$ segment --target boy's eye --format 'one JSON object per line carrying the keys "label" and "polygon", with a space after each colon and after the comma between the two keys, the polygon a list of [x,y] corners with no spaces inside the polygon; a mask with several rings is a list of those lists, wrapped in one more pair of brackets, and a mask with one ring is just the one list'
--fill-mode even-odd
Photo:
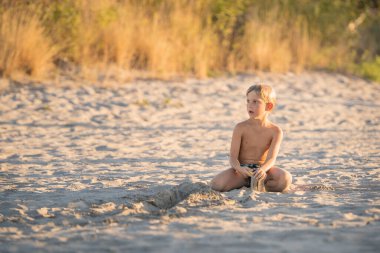
{"label": "boy's eye", "polygon": [[247,103],[251,103],[255,104],[259,103],[259,100],[251,100],[253,101],[247,100]]}

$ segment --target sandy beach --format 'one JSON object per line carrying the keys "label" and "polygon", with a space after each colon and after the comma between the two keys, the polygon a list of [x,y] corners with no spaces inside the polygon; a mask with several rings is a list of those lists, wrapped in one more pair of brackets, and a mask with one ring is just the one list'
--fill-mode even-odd
{"label": "sandy beach", "polygon": [[[216,79],[176,81],[138,80],[126,84],[108,80],[103,86],[77,83],[63,79],[59,84],[29,85],[10,84],[0,94],[0,252],[309,252],[379,252],[380,243],[380,85],[359,78],[324,72],[307,72],[302,74],[281,74],[243,75]],[[229,167],[228,156],[233,126],[248,117],[245,108],[245,90],[259,80],[270,84],[277,90],[278,104],[270,119],[282,127],[285,136],[276,164],[293,174],[293,187],[286,193],[263,193],[244,188],[225,193],[213,192],[207,184],[219,172]]]}

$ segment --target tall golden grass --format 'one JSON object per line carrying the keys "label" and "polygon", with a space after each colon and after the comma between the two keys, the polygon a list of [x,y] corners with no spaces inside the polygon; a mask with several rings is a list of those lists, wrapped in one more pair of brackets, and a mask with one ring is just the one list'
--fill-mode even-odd
{"label": "tall golden grass", "polygon": [[33,12],[27,11],[8,10],[3,12],[0,18],[0,71],[3,75],[8,76],[17,71],[21,71],[34,76],[39,76],[45,73],[52,65],[52,60],[57,51],[55,47],[51,42],[50,38],[44,33],[44,29],[41,25],[37,17]]}
{"label": "tall golden grass", "polygon": [[276,72],[283,72],[291,70],[298,72],[313,65],[313,57],[317,54],[320,49],[318,38],[313,38],[308,31],[308,24],[306,20],[300,16],[295,18],[290,24],[288,14],[281,12],[279,9],[275,8],[268,11],[264,16],[260,16],[256,10],[251,11],[251,15],[245,26],[245,32],[242,41],[242,59],[240,62],[243,70],[248,69]]}
{"label": "tall golden grass", "polygon": [[302,15],[289,17],[289,13],[284,12],[278,8],[273,8],[263,13],[254,8],[249,10],[240,33],[234,35],[234,47],[227,48],[222,45],[220,35],[212,24],[210,0],[188,1],[169,0],[156,2],[151,0],[132,1],[99,0],[53,1],[40,1],[40,5],[4,6],[0,12],[0,71],[2,75],[9,76],[20,71],[36,77],[48,73],[55,59],[64,58],[82,68],[106,68],[111,65],[130,71],[136,70],[147,71],[152,77],[169,78],[175,76],[194,75],[198,77],[206,77],[214,73],[243,71],[247,72],[262,71],[285,72],[290,70],[298,72],[313,66],[323,67],[331,65],[331,60],[338,67],[344,63],[348,48],[344,43],[332,50],[321,47],[321,38],[311,33],[308,22]]}

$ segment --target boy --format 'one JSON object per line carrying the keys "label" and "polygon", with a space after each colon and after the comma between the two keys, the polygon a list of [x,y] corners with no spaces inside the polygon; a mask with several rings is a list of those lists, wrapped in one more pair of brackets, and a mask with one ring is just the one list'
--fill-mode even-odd
{"label": "boy", "polygon": [[252,85],[247,91],[247,111],[249,115],[249,119],[236,125],[234,129],[231,144],[229,161],[232,168],[226,170],[217,175],[211,182],[212,189],[218,191],[228,191],[246,186],[249,187],[251,183],[251,179],[264,185],[266,191],[277,192],[281,192],[288,189],[292,181],[292,177],[290,173],[274,166],[279,150],[283,135],[282,131],[280,127],[270,122],[267,118],[270,112],[274,109],[275,103],[275,93],[271,85]]}

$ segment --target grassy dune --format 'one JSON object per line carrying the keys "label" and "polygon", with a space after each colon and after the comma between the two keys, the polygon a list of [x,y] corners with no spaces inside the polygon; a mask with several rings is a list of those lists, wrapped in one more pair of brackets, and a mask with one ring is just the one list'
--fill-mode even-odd
{"label": "grassy dune", "polygon": [[89,69],[106,69],[111,66],[131,72],[144,72],[153,77],[168,78],[175,76],[190,76],[204,77],[227,73],[264,71],[281,72],[291,71],[300,72],[306,69],[327,69],[352,73],[361,75],[380,81],[380,45],[375,41],[380,41],[380,18],[378,1],[330,1],[326,0],[310,1],[283,0],[279,1],[239,0],[235,1],[221,0],[199,0],[195,1],[181,0],[49,0],[24,1],[20,0],[5,0],[0,2],[0,74],[7,77],[22,73],[37,77],[44,77],[55,73],[62,68],[63,63],[78,67],[80,73],[84,73]]}

